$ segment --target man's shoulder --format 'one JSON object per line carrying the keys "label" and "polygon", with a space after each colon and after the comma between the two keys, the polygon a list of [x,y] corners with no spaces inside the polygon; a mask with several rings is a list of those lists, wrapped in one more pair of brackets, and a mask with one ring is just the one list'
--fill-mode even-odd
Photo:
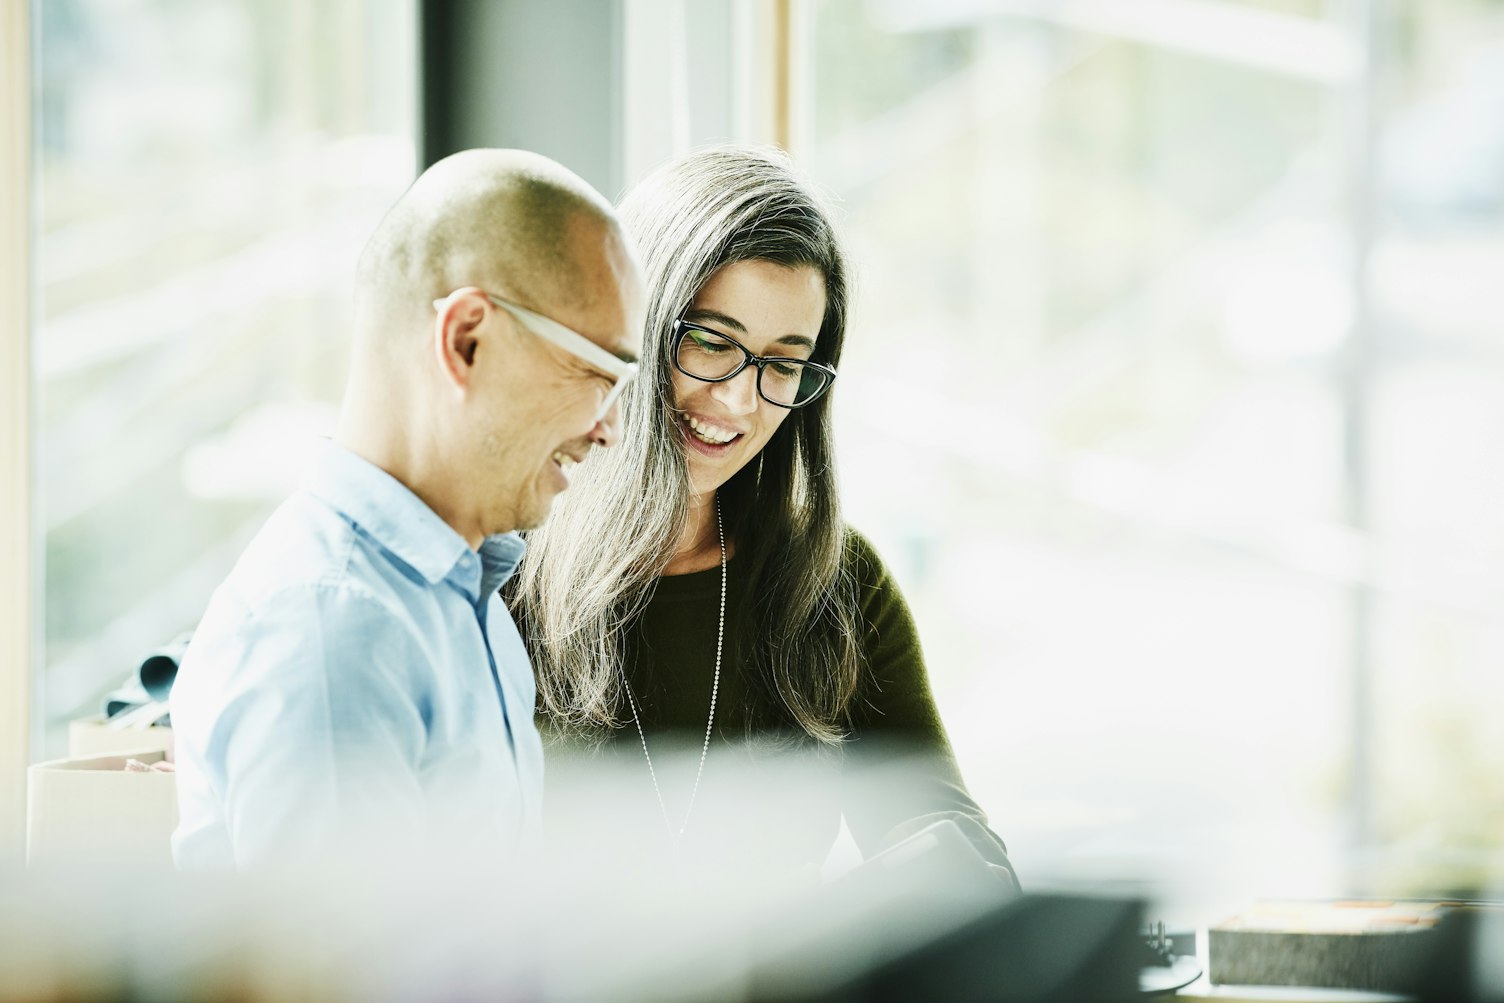
{"label": "man's shoulder", "polygon": [[248,544],[210,603],[235,619],[278,608],[314,611],[325,603],[307,601],[319,598],[344,600],[357,606],[399,606],[390,581],[406,577],[348,519],[311,494],[299,491],[281,504]]}
{"label": "man's shoulder", "polygon": [[355,527],[309,493],[300,491],[289,497],[276,508],[243,550],[226,579],[226,585],[231,586],[248,601],[255,601],[290,585],[339,579],[348,567],[355,545]]}
{"label": "man's shoulder", "polygon": [[307,669],[314,662],[337,662],[358,650],[365,661],[381,660],[407,661],[422,645],[421,632],[412,615],[412,598],[404,589],[402,573],[383,558],[348,520],[316,498],[300,492],[280,505],[247,546],[227,577],[213,593],[197,626],[174,690],[184,689],[184,705],[203,699],[217,699],[220,686],[240,687],[265,676],[321,678]]}

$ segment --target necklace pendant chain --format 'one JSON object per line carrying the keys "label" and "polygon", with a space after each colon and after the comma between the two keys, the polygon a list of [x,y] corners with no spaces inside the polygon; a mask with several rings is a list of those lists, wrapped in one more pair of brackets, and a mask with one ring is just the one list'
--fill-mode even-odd
{"label": "necklace pendant chain", "polygon": [[682,823],[676,827],[672,823],[648,749],[645,734],[632,690],[623,673],[623,684],[663,818],[677,848],[687,829],[697,796],[707,757],[713,731],[722,661],[727,584],[727,554],[720,506],[718,496],[716,502],[716,519],[720,550],[721,581],[715,659],[711,699],[707,724],[694,782]]}

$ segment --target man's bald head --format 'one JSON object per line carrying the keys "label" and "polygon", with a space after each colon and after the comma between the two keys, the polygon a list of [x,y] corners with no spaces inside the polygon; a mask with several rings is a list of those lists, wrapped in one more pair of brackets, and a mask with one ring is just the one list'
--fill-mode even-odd
{"label": "man's bald head", "polygon": [[546,313],[576,306],[598,286],[580,273],[597,267],[587,249],[600,246],[603,230],[620,243],[620,229],[606,200],[581,178],[546,157],[519,150],[468,150],[443,159],[423,173],[381,221],[362,253],[357,273],[356,302],[357,336],[367,339],[410,328],[414,321],[431,316],[431,301],[463,286],[478,286]]}
{"label": "man's bald head", "polygon": [[591,450],[614,444],[620,415],[614,396],[640,349],[643,324],[643,282],[635,255],[608,203],[584,181],[549,159],[522,151],[474,150],[450,156],[424,172],[381,221],[361,256],[357,281],[354,353],[336,441],[400,480],[474,547],[486,536],[539,524],[557,494],[568,487],[570,472]]}

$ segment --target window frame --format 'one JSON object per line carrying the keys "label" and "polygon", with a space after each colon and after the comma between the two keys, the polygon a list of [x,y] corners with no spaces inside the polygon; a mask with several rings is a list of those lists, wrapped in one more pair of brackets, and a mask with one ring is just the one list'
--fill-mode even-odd
{"label": "window frame", "polygon": [[31,759],[35,632],[34,603],[35,545],[32,535],[32,473],[31,260],[32,238],[31,199],[31,4],[25,2],[0,4],[0,102],[5,105],[0,134],[0,401],[8,402],[0,412],[0,861],[19,856],[24,846],[27,767]]}

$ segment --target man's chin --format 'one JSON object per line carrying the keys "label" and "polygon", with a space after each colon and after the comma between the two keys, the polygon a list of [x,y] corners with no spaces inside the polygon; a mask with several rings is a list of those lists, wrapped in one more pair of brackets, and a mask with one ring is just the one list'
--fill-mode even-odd
{"label": "man's chin", "polygon": [[528,510],[522,513],[517,521],[517,530],[522,531],[536,529],[545,523],[553,505],[553,496],[537,503]]}

